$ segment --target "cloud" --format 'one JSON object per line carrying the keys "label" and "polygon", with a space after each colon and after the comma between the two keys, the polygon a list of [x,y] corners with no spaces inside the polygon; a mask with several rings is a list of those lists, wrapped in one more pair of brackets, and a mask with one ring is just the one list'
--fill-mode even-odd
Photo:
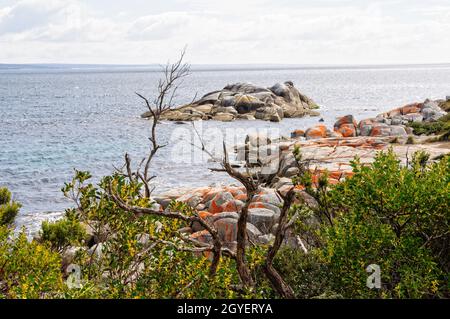
{"label": "cloud", "polygon": [[442,0],[430,0],[426,5],[417,0],[381,0],[375,1],[359,0],[333,1],[329,0],[307,1],[282,0],[278,1],[232,0],[225,2],[209,0],[174,0],[156,4],[149,1],[134,0],[115,2],[114,10],[99,6],[106,3],[102,0],[79,1],[45,0],[21,0],[10,6],[0,7],[0,62],[146,63],[166,61],[187,44],[189,57],[193,63],[375,63],[449,62],[446,54],[450,49],[450,44],[445,40],[450,31],[450,5]]}

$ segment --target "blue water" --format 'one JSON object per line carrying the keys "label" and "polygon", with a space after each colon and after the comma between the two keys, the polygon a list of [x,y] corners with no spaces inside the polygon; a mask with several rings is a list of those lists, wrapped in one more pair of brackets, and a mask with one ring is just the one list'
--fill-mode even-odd
{"label": "blue water", "polygon": [[[17,200],[23,204],[17,224],[33,228],[46,218],[53,218],[72,204],[61,195],[60,188],[72,178],[74,168],[91,171],[96,179],[113,171],[113,165],[120,166],[124,153],[128,151],[137,162],[145,154],[149,122],[138,117],[145,109],[135,92],[140,92],[150,97],[154,95],[157,81],[160,75],[153,67],[118,67],[110,66],[85,68],[81,66],[30,67],[8,68],[0,66],[0,185],[9,187]],[[430,98],[443,98],[450,93],[450,65],[423,66],[343,67],[268,67],[240,66],[228,67],[220,66],[194,67],[191,75],[185,81],[177,97],[177,103],[188,103],[198,91],[199,96],[234,82],[246,81],[265,86],[269,86],[280,81],[292,80],[301,92],[309,96],[322,106],[320,112],[326,123],[331,125],[339,115],[354,114],[359,120],[405,104]],[[156,182],[158,192],[181,186],[202,186],[217,182],[230,182],[226,176],[208,171],[212,165],[204,159],[193,162],[189,150],[184,153],[179,149],[189,149],[193,134],[190,126],[164,122],[159,128],[161,141],[171,143],[159,153],[153,164],[154,173],[159,176]],[[243,138],[246,128],[276,128],[284,135],[297,128],[305,128],[317,122],[318,118],[287,119],[280,123],[236,121],[232,123],[206,122],[199,124],[204,135],[219,142],[225,131],[230,144]],[[230,133],[238,134],[229,140]]]}

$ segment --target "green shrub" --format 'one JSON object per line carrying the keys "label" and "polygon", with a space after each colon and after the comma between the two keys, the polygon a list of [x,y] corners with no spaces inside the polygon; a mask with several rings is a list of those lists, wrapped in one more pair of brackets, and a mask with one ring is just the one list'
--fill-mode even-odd
{"label": "green shrub", "polygon": [[9,203],[11,199],[11,192],[5,187],[0,187],[0,205],[3,205]]}
{"label": "green shrub", "polygon": [[24,232],[20,233],[18,237],[12,238],[11,230],[3,226],[0,230],[0,297],[7,298],[53,298],[58,297],[63,289],[63,282],[61,270],[61,257],[44,246],[34,241],[29,242]]}
{"label": "green shrub", "polygon": [[0,225],[11,225],[14,221],[14,220],[18,213],[21,206],[20,204],[15,202],[11,202],[0,206]]}
{"label": "green shrub", "polygon": [[[333,225],[324,227],[323,232],[325,245],[321,250],[322,256],[329,267],[333,290],[347,297],[374,297],[421,298],[448,294],[449,249],[450,237],[448,231],[450,227],[450,158],[446,157],[437,163],[426,165],[429,156],[425,154],[415,154],[411,168],[402,167],[392,151],[387,153],[380,153],[370,167],[364,166],[357,161],[353,162],[354,176],[334,188],[330,195],[337,216]],[[377,264],[381,267],[383,287],[380,291],[372,291],[365,287],[367,275],[365,268],[371,264]]]}
{"label": "green shrub", "polygon": [[80,222],[73,218],[65,217],[65,218],[58,220],[54,222],[50,222],[44,221],[41,227],[40,238],[43,242],[47,242],[53,250],[62,251],[66,248],[71,245],[77,245],[81,244],[86,237],[86,232]]}
{"label": "green shrub", "polygon": [[450,112],[450,101],[441,101],[443,102],[439,103],[439,107],[442,107],[440,108],[447,112]]}
{"label": "green shrub", "polygon": [[295,249],[287,247],[284,247],[279,253],[275,261],[275,266],[284,279],[288,282],[294,291],[297,298],[304,299],[316,298],[320,296],[326,295],[331,298],[339,298],[339,296],[331,290],[331,286],[329,280],[329,265],[321,260],[317,250],[311,250],[306,254],[300,249]]}
{"label": "green shrub", "polygon": [[406,144],[409,145],[415,144],[415,138],[412,136],[408,136],[407,141],[406,139]]}
{"label": "green shrub", "polygon": [[0,226],[5,225],[11,225],[14,221],[14,220],[18,213],[21,206],[18,202],[11,201],[11,195],[10,191],[6,188],[0,188]]}
{"label": "green shrub", "polygon": [[[180,237],[179,229],[190,225],[183,221],[148,215],[137,216],[120,208],[112,199],[108,192],[110,186],[131,205],[149,207],[154,204],[151,200],[140,195],[141,184],[130,181],[118,174],[105,177],[97,186],[89,183],[90,174],[86,172],[76,172],[74,179],[63,188],[64,194],[72,199],[74,194],[80,194],[75,198],[77,209],[67,211],[68,215],[79,221],[93,225],[96,233],[102,234],[102,244],[91,249],[98,249],[98,255],[82,251],[72,262],[80,266],[83,272],[84,286],[94,288],[80,295],[98,298],[260,298],[274,295],[266,282],[259,280],[256,288],[251,291],[243,291],[232,287],[240,284],[234,260],[224,256],[214,277],[209,275],[211,261],[200,253],[180,250],[176,247],[187,245]],[[256,269],[261,266],[265,251],[256,247],[248,250],[247,258],[252,269]],[[193,214],[192,208],[182,203],[173,202],[170,207],[172,211],[177,211],[185,215]],[[72,290],[64,295],[69,298],[80,298],[79,294]],[[51,236],[58,238],[67,238],[68,232],[60,232],[61,236]]]}
{"label": "green shrub", "polygon": [[439,121],[433,122],[412,122],[407,125],[414,129],[413,130],[414,134],[418,135],[445,134],[449,132],[450,132],[450,113],[437,120]]}

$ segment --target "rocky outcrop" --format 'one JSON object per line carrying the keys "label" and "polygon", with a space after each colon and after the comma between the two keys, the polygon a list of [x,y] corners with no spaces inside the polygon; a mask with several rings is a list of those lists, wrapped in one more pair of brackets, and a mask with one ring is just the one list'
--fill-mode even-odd
{"label": "rocky outcrop", "polygon": [[[213,120],[222,121],[232,121],[237,119],[250,120],[256,119],[268,121],[279,122],[284,118],[301,117],[307,115],[318,115],[318,112],[313,110],[319,108],[314,101],[299,92],[292,82],[288,81],[284,83],[278,83],[269,88],[259,87],[249,83],[239,83],[228,85],[221,90],[208,93],[198,100],[192,103],[167,112],[162,116],[162,120],[179,121]],[[151,117],[151,113],[145,112],[142,117]]]}
{"label": "rocky outcrop", "polygon": [[[364,164],[372,163],[378,151],[392,148],[402,162],[406,164],[408,154],[421,150],[430,154],[430,158],[437,158],[449,152],[450,142],[425,143],[425,137],[416,137],[417,143],[411,145],[407,142],[411,132],[406,124],[416,121],[432,122],[446,114],[442,106],[445,101],[428,101],[412,104],[381,114],[375,118],[362,120],[358,123],[352,115],[343,116],[336,121],[332,130],[321,124],[305,130],[294,130],[289,138],[271,139],[263,134],[248,134],[243,145],[235,146],[236,160],[243,167],[251,167],[260,180],[264,180],[265,174],[272,176],[253,198],[249,206],[247,233],[250,242],[265,245],[270,244],[277,228],[283,202],[278,193],[285,194],[294,187],[291,178],[299,173],[299,168],[293,153],[294,149],[300,147],[302,159],[308,163],[307,169],[310,170],[312,187],[317,187],[325,175],[329,184],[336,184],[353,175],[351,163],[356,156]],[[206,219],[215,226],[225,246],[232,250],[236,248],[237,222],[247,199],[245,188],[236,186],[224,186],[220,187],[208,187],[172,192],[154,199],[165,209],[172,200],[184,202],[196,210],[200,218]],[[258,108],[247,100],[245,110],[235,107],[236,103],[231,98],[224,101],[219,113],[237,115],[241,112],[252,110],[256,112]],[[182,230],[193,238],[203,242],[211,242],[211,237],[198,222]],[[307,193],[303,185],[298,185],[294,188],[297,194],[296,200],[313,209],[318,207],[317,200]],[[214,93],[212,97],[203,98],[205,102],[209,102],[221,93]],[[276,170],[266,174],[266,167],[275,167]],[[276,88],[271,88],[280,95],[283,91]],[[242,86],[242,91],[251,90],[246,86]],[[287,236],[286,244],[292,239]],[[231,112],[230,106],[236,111]]]}
{"label": "rocky outcrop", "polygon": [[426,100],[422,103],[417,103],[409,104],[404,106],[379,115],[377,117],[361,121],[358,125],[358,135],[365,136],[404,136],[412,132],[409,131],[407,125],[413,122],[435,122],[447,113],[440,106],[441,102],[437,101]]}
{"label": "rocky outcrop", "polygon": [[[159,204],[164,205],[171,200],[181,201],[190,204],[193,198],[200,199],[195,201],[196,204],[194,208],[197,210],[201,209],[198,214],[202,218],[213,224],[216,228],[222,240],[226,242],[228,246],[236,245],[237,223],[240,212],[247,198],[244,187],[231,186],[223,187],[209,187],[193,189],[187,192],[182,191],[178,194],[163,195],[154,198]],[[277,193],[275,189],[265,188],[261,188],[250,204],[247,228],[247,235],[252,242],[267,244],[270,237],[266,236],[273,232],[275,224],[277,223],[281,212],[282,201]],[[203,242],[210,242],[211,239],[208,233],[198,224],[193,224],[188,231],[191,237]]]}
{"label": "rocky outcrop", "polygon": [[417,103],[411,104],[380,114],[374,118],[364,119],[358,123],[352,114],[340,117],[334,125],[333,130],[328,129],[325,125],[319,124],[304,131],[300,129],[296,130],[291,133],[291,138],[306,138],[307,140],[314,139],[329,138],[365,136],[376,137],[401,136],[406,136],[412,133],[412,129],[407,125],[414,122],[433,122],[437,121],[448,112],[450,101],[446,100],[438,100],[436,101],[426,100],[422,103]]}

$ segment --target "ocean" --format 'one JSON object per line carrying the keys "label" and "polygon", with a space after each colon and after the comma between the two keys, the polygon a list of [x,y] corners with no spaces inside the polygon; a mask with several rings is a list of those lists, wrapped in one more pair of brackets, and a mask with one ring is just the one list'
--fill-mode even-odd
{"label": "ocean", "polygon": [[[160,75],[155,66],[41,65],[42,66],[0,65],[0,186],[7,186],[13,193],[13,197],[23,205],[17,220],[17,227],[25,226],[32,230],[38,228],[42,220],[56,218],[73,204],[62,196],[61,187],[72,178],[74,169],[91,171],[96,182],[102,176],[110,174],[115,168],[122,165],[124,152],[130,153],[135,162],[139,162],[146,152],[148,143],[149,122],[139,117],[146,109],[134,92],[138,92],[151,98],[155,96],[157,81]],[[304,129],[317,123],[321,117],[330,127],[339,116],[352,114],[358,119],[367,118],[399,106],[429,98],[444,98],[450,94],[450,65],[366,66],[305,66],[253,65],[211,66],[193,66],[191,74],[183,83],[176,98],[177,105],[190,102],[193,98],[235,82],[249,82],[263,86],[271,86],[277,82],[292,81],[298,89],[321,105],[321,116],[284,120],[280,123],[236,121],[231,123],[208,121],[195,124],[203,135],[218,142],[224,137],[230,146],[236,142],[242,142],[248,129],[275,130],[285,136],[295,129]],[[161,143],[169,143],[154,160],[151,171],[158,176],[155,183],[157,193],[176,187],[204,186],[214,183],[228,183],[232,182],[225,174],[209,171],[214,164],[189,152],[195,135],[191,126],[164,122],[157,128]]]}

